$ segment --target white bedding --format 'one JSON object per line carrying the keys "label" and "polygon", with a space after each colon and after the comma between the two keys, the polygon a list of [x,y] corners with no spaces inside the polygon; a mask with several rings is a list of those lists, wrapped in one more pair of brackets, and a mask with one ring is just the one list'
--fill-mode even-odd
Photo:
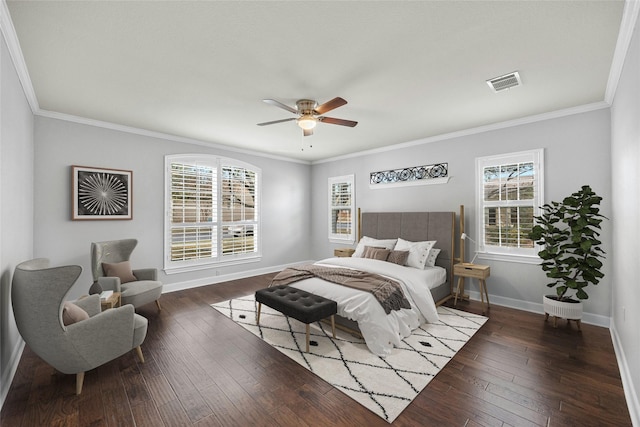
{"label": "white bedding", "polygon": [[446,270],[441,267],[428,267],[423,270],[368,258],[338,257],[317,261],[318,265],[357,269],[383,275],[401,283],[406,297],[413,308],[393,311],[388,315],[372,294],[322,280],[318,278],[308,279],[289,285],[333,300],[338,304],[338,315],[356,321],[370,351],[376,355],[383,356],[390,354],[394,346],[399,346],[401,339],[410,335],[412,331],[425,322],[434,322],[438,320],[437,310],[429,289],[446,282]]}

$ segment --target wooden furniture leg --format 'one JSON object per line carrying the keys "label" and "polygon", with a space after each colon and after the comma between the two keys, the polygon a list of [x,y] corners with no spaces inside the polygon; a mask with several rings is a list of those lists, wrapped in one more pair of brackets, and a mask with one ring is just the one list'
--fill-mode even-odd
{"label": "wooden furniture leg", "polygon": [[490,307],[488,293],[486,285],[486,281],[483,279],[478,279],[479,283],[479,287],[481,296],[482,303],[484,308],[485,300],[486,298],[486,309],[487,311]]}
{"label": "wooden furniture leg", "polygon": [[140,346],[139,346],[137,347],[136,348],[136,352],[141,363],[144,363],[144,357]]}
{"label": "wooden furniture leg", "polygon": [[259,325],[261,310],[261,303],[258,303],[257,313],[256,320],[256,324]]}
{"label": "wooden furniture leg", "polygon": [[456,306],[458,298],[460,297],[462,300],[462,295],[464,291],[464,279],[463,277],[459,277],[458,279],[458,283],[455,297],[454,302],[454,306]]}
{"label": "wooden furniture leg", "polygon": [[309,353],[309,349],[310,333],[310,324],[306,324],[306,352]]}
{"label": "wooden furniture leg", "polygon": [[334,339],[336,338],[335,331],[335,318],[333,314],[331,317],[332,333],[332,335]]}
{"label": "wooden furniture leg", "polygon": [[161,311],[161,306],[159,300],[159,299],[155,301],[156,304],[158,308],[158,311]]}
{"label": "wooden furniture leg", "polygon": [[76,395],[80,395],[82,390],[84,377],[85,376],[85,372],[78,372],[76,376]]}

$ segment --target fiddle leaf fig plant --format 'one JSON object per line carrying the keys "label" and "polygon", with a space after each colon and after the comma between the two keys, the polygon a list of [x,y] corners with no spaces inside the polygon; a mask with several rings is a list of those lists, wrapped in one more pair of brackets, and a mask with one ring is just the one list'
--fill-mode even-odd
{"label": "fiddle leaf fig plant", "polygon": [[575,290],[575,296],[580,300],[589,299],[585,289],[590,284],[597,285],[604,275],[601,271],[602,265],[601,259],[606,253],[600,248],[601,242],[599,238],[602,221],[607,218],[599,213],[599,205],[602,199],[586,184],[580,190],[564,198],[562,202],[552,202],[541,207],[543,214],[535,217],[535,224],[528,236],[543,248],[537,255],[543,260],[541,266],[547,277],[554,280],[546,285],[551,288],[555,287],[558,301],[567,301],[572,299],[572,294],[566,294],[571,290]]}

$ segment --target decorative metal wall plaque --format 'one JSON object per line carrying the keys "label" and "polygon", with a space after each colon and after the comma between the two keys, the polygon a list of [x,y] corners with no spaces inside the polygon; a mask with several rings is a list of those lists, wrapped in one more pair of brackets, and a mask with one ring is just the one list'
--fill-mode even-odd
{"label": "decorative metal wall plaque", "polygon": [[72,166],[72,220],[126,219],[132,219],[132,171],[76,166]]}
{"label": "decorative metal wall plaque", "polygon": [[370,186],[376,186],[380,184],[413,185],[443,183],[448,181],[448,163],[439,163],[435,164],[419,166],[390,170],[374,172],[370,172]]}

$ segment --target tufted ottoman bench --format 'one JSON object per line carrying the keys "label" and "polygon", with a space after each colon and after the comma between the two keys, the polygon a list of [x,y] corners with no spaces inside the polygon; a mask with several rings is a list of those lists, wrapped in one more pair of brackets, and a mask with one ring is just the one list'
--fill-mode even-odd
{"label": "tufted ottoman bench", "polygon": [[265,304],[275,310],[280,312],[286,316],[294,318],[306,324],[306,352],[309,352],[310,323],[316,322],[325,318],[331,316],[332,334],[335,339],[335,323],[334,316],[337,312],[337,304],[335,301],[304,291],[285,285],[264,288],[255,292],[255,299],[258,303],[257,316],[257,324],[259,324],[260,318],[261,304]]}

